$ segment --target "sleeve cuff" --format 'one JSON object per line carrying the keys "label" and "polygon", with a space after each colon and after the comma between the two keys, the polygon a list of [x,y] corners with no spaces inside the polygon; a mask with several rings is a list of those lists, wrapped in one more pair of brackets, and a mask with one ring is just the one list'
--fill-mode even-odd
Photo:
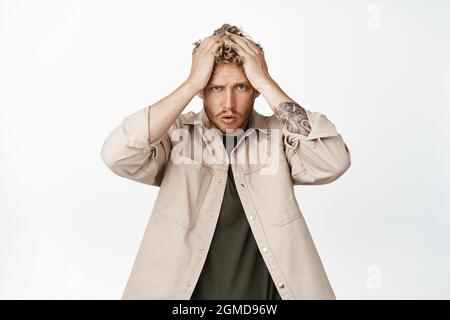
{"label": "sleeve cuff", "polygon": [[123,123],[122,127],[126,140],[126,144],[131,147],[141,149],[146,152],[150,152],[150,158],[155,159],[158,155],[158,150],[157,146],[161,143],[162,137],[150,144],[148,141],[149,137],[149,107],[147,106],[128,116],[123,119]]}
{"label": "sleeve cuff", "polygon": [[337,136],[338,134],[334,124],[324,115],[318,112],[312,112],[305,109],[311,126],[311,132],[307,136],[297,133],[293,133],[289,131],[282,125],[282,131],[284,138],[284,142],[286,146],[295,149],[297,149],[300,143],[301,142],[310,141],[319,138],[327,137],[332,136]]}

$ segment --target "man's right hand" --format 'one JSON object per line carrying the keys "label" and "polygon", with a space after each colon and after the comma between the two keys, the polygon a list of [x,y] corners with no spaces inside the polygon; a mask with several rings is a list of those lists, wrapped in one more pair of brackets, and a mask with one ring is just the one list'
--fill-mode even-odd
{"label": "man's right hand", "polygon": [[197,49],[192,55],[192,64],[190,74],[187,81],[191,84],[199,91],[205,88],[208,83],[211,76],[214,65],[215,55],[219,46],[220,46],[220,41],[218,35],[215,35],[204,38]]}

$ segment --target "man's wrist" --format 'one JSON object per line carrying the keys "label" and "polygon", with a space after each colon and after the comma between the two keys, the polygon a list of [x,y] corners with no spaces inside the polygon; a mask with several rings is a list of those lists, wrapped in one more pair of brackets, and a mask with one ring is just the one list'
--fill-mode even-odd
{"label": "man's wrist", "polygon": [[254,87],[257,91],[261,92],[265,90],[266,89],[276,86],[276,85],[275,81],[271,78],[266,78],[261,81],[255,86]]}
{"label": "man's wrist", "polygon": [[199,86],[195,84],[192,80],[188,78],[183,82],[182,86],[189,90],[191,90],[194,96],[198,94],[198,92],[202,90],[204,88],[199,88]]}

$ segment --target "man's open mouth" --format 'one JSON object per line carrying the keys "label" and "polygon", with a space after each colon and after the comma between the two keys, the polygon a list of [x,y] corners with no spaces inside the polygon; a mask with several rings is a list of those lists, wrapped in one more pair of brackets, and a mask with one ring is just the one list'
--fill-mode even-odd
{"label": "man's open mouth", "polygon": [[230,123],[234,122],[237,118],[237,117],[232,115],[230,116],[223,116],[222,115],[221,120],[226,123]]}

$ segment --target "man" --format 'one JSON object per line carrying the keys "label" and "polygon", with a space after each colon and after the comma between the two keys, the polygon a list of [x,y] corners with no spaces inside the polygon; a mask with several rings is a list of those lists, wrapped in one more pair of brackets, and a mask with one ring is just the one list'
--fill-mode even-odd
{"label": "man", "polygon": [[[286,95],[270,76],[261,46],[242,34],[238,28],[225,24],[194,47],[190,76],[173,93],[156,103],[127,116],[110,134],[104,142],[101,153],[103,161],[116,174],[143,183],[160,187],[158,195],[128,281],[122,299],[336,299],[294,194],[293,185],[315,185],[329,183],[340,177],[350,167],[350,152],[333,123],[320,113],[307,110]],[[254,110],[254,101],[259,95],[263,96],[274,112],[273,116],[263,116]],[[196,94],[202,99],[204,107],[199,113],[181,113]]]}

